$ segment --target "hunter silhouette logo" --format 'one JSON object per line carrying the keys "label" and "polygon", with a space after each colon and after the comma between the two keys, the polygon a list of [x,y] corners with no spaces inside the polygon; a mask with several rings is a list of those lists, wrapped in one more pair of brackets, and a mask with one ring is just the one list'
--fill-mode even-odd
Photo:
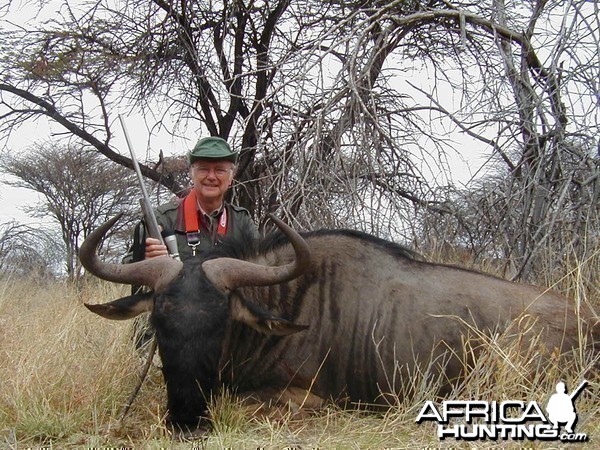
{"label": "hunter silhouette logo", "polygon": [[[437,423],[437,435],[440,440],[451,438],[459,440],[529,440],[542,440],[546,441],[559,440],[563,442],[585,442],[589,437],[584,433],[574,433],[574,427],[578,417],[574,403],[576,399],[589,383],[585,379],[569,396],[564,382],[557,382],[556,393],[552,394],[546,406],[545,413],[536,401],[527,401],[509,400],[500,402],[475,400],[465,401],[446,400],[438,407],[431,401],[426,401],[416,419],[416,423],[432,421]],[[564,424],[564,429],[561,433],[561,424]]]}
{"label": "hunter silhouette logo", "polygon": [[577,420],[577,414],[575,409],[574,402],[577,397],[586,386],[588,383],[585,379],[571,395],[567,395],[565,383],[561,382],[557,383],[556,388],[556,393],[551,396],[547,405],[546,410],[548,414],[548,419],[553,423],[553,429],[559,429],[559,423],[566,423],[565,429],[566,433],[572,434],[574,433],[573,428]]}

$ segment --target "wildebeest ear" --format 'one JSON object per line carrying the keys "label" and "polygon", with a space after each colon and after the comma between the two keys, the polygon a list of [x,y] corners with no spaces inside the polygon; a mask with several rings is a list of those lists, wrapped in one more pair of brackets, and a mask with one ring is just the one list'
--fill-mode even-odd
{"label": "wildebeest ear", "polygon": [[103,304],[84,304],[89,310],[103,317],[114,320],[124,320],[133,318],[144,312],[151,311],[154,303],[153,292],[133,295],[121,298],[109,303]]}
{"label": "wildebeest ear", "polygon": [[286,336],[307,329],[308,325],[298,325],[293,323],[286,319],[279,317],[256,305],[245,301],[236,295],[232,296],[230,306],[233,319],[244,323],[262,333],[280,336]]}

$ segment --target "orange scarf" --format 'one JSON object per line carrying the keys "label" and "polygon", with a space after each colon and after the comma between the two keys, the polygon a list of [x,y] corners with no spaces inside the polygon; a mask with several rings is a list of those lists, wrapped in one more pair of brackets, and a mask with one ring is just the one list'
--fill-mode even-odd
{"label": "orange scarf", "polygon": [[[184,215],[185,229],[186,233],[195,233],[199,232],[200,228],[198,217],[198,204],[196,192],[193,190],[184,198]],[[225,235],[227,230],[227,210],[224,206],[219,220],[217,233],[220,235]]]}

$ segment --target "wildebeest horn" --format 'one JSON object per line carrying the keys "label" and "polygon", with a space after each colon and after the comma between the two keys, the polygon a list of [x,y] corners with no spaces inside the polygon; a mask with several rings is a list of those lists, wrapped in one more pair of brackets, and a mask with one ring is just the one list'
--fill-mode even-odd
{"label": "wildebeest horn", "polygon": [[228,291],[245,286],[267,286],[287,282],[303,274],[310,265],[310,251],[307,243],[297,232],[274,216],[268,215],[287,237],[295,250],[295,261],[282,266],[266,266],[230,258],[219,258],[207,261],[202,264],[205,274],[215,287]]}
{"label": "wildebeest horn", "polygon": [[182,263],[167,256],[154,258],[129,264],[111,264],[101,261],[96,254],[96,249],[104,234],[121,218],[121,213],[100,226],[87,237],[81,246],[79,252],[80,260],[84,268],[94,275],[105,280],[118,283],[144,285],[151,287],[156,291],[165,286],[176,277],[183,267]]}

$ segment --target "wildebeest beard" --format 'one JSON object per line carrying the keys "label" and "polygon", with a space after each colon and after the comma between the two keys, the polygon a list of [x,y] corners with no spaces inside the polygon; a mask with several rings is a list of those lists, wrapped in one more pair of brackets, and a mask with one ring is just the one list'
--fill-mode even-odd
{"label": "wildebeest beard", "polygon": [[225,295],[213,287],[203,276],[199,276],[202,260],[186,262],[180,275],[165,291],[155,296],[155,305],[151,320],[156,332],[159,351],[163,366],[163,374],[167,388],[168,402],[168,421],[176,424],[196,426],[202,418],[207,415],[207,402],[218,383],[218,372],[228,313],[228,300]]}

